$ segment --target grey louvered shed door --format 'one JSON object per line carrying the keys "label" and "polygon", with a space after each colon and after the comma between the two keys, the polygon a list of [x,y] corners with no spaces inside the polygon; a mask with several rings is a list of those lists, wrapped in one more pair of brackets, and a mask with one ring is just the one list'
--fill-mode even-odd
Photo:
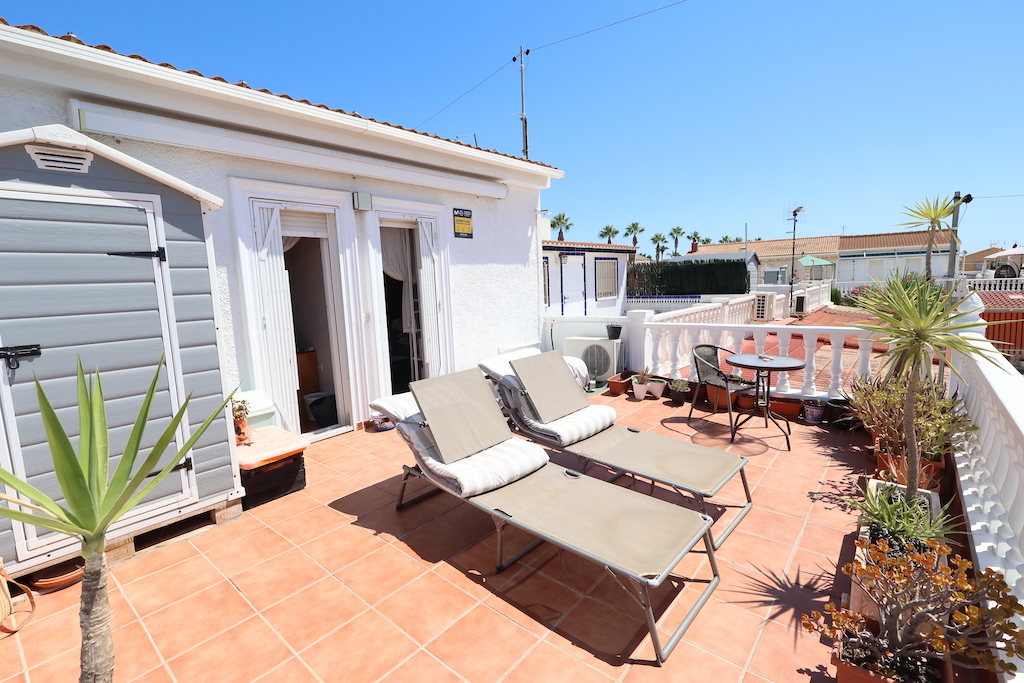
{"label": "grey louvered shed door", "polygon": [[[75,374],[79,355],[86,370],[100,368],[107,413],[113,469],[123,450],[145,393],[162,355],[167,357],[143,441],[145,455],[180,405],[181,386],[173,365],[173,320],[166,267],[159,257],[107,255],[111,252],[152,252],[159,247],[155,213],[148,203],[101,199],[17,198],[15,193],[0,193],[0,347],[39,344],[41,356],[22,359],[19,369],[10,369],[0,361],[0,464],[59,501],[63,500],[56,480],[37,403],[33,376],[37,376],[77,450],[79,433]],[[140,506],[121,522],[121,526],[166,513],[192,497],[191,473],[184,469],[172,473]],[[65,537],[26,526],[14,527],[19,561],[66,549],[70,542]],[[181,431],[164,456],[164,462],[175,453],[183,438]]]}

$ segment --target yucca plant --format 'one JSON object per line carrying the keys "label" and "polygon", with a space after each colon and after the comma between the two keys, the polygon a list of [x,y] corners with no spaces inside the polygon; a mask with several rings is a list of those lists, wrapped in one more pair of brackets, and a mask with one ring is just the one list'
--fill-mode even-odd
{"label": "yucca plant", "polygon": [[[878,341],[891,346],[881,355],[888,379],[895,379],[906,384],[903,421],[907,456],[907,498],[912,500],[916,496],[920,467],[920,453],[915,425],[916,399],[921,381],[933,379],[933,357],[944,358],[950,349],[969,357],[983,358],[994,363],[997,353],[975,345],[959,334],[976,326],[976,322],[963,319],[977,310],[957,310],[961,302],[951,293],[935,289],[927,279],[893,276],[883,285],[872,288],[861,300],[860,306],[878,319],[878,323],[857,322],[850,325],[879,335]],[[950,366],[954,373],[961,376],[955,366]]]}
{"label": "yucca plant", "polygon": [[65,501],[65,507],[13,474],[0,468],[0,480],[22,496],[17,498],[0,493],[0,499],[16,504],[20,510],[0,506],[0,515],[80,539],[85,564],[80,609],[80,623],[82,634],[80,683],[110,682],[113,678],[114,658],[105,555],[107,533],[111,526],[159,485],[214,421],[221,416],[230,396],[211,414],[161,470],[153,472],[174,436],[192,396],[186,399],[146,456],[140,459],[140,447],[163,363],[162,359],[146,394],[123,453],[113,472],[109,471],[110,456],[106,415],[100,378],[98,371],[87,381],[79,358],[77,377],[79,424],[79,449],[77,454],[37,378],[36,385],[39,404],[57,480]]}
{"label": "yucca plant", "polygon": [[931,258],[936,234],[942,227],[949,227],[945,220],[951,216],[956,208],[961,202],[947,197],[941,200],[937,195],[934,200],[927,198],[921,202],[917,202],[913,208],[904,206],[904,214],[914,220],[897,225],[911,229],[926,229],[928,233],[925,257],[925,277],[930,280],[932,276]]}

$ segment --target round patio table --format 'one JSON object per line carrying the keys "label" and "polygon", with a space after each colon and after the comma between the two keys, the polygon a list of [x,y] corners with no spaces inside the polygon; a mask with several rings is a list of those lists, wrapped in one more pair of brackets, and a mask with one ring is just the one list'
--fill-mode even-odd
{"label": "round patio table", "polygon": [[[805,367],[805,362],[798,359],[786,356],[759,354],[736,354],[726,357],[725,362],[732,366],[755,370],[756,375],[755,392],[755,408],[741,421],[737,423],[737,430],[752,418],[757,417],[759,412],[763,417],[767,429],[769,420],[779,428],[785,438],[787,450],[791,450],[789,436],[791,432],[790,422],[787,418],[771,411],[770,377],[772,372],[797,370]],[[783,421],[786,425],[780,424],[779,420]]]}

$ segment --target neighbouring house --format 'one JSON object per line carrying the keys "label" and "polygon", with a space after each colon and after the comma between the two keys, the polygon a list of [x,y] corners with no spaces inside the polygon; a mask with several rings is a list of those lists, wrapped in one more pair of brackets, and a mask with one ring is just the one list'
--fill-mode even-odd
{"label": "neighbouring house", "polygon": [[[791,239],[757,240],[744,243],[748,251],[756,253],[759,260],[759,275],[750,282],[752,287],[758,284],[777,285],[789,284],[790,272],[795,272],[797,280],[804,279],[806,267],[800,262],[800,258],[809,256],[832,262],[836,259],[840,236],[833,235],[816,237],[798,237],[795,241]],[[690,255],[706,256],[733,253],[744,248],[736,243],[723,243],[719,244],[696,245],[696,251],[691,250]]]}
{"label": "neighbouring house", "polygon": [[995,348],[1019,368],[1024,360],[1024,292],[992,291],[977,291],[975,293],[984,305],[984,310],[979,314],[985,321],[1001,323],[986,328],[985,336],[994,342]]}
{"label": "neighbouring house", "polygon": [[[924,272],[928,231],[899,231],[895,232],[861,235],[845,235],[840,237],[837,251],[838,263],[836,279],[840,282],[869,282],[873,280],[883,281],[892,273]],[[950,273],[950,231],[942,229],[935,234],[931,260],[933,278],[956,277],[956,260],[954,257],[952,267],[954,272]]]}
{"label": "neighbouring house", "polygon": [[986,259],[990,256],[1001,251],[999,247],[989,247],[989,248],[962,256],[960,267],[962,274],[969,277],[979,277],[986,268]]}
{"label": "neighbouring house", "polygon": [[621,316],[624,304],[627,270],[630,258],[634,256],[637,248],[632,246],[544,240],[542,244],[542,288],[544,315],[555,316]]}
{"label": "neighbouring house", "polygon": [[[264,418],[287,432],[314,440],[350,429],[370,419],[369,400],[407,387],[408,381],[470,367],[499,349],[536,344],[541,333],[542,245],[548,222],[540,218],[540,191],[564,174],[559,169],[263,90],[86,44],[71,34],[56,38],[33,26],[11,27],[0,19],[0,275],[0,346],[40,346],[41,355],[21,357],[20,368],[0,374],[0,463],[52,493],[54,483],[30,386],[33,371],[60,400],[61,415],[72,413],[75,355],[103,371],[112,414],[143,390],[162,354],[167,359],[157,419],[163,419],[191,391],[196,397],[186,421],[194,426],[226,390],[237,388],[265,398]],[[195,448],[192,463],[117,534],[162,524],[240,495],[237,455],[226,416]],[[0,553],[15,571],[52,559],[66,548],[22,526],[0,519]],[[323,396],[317,416],[306,412],[305,396]]]}

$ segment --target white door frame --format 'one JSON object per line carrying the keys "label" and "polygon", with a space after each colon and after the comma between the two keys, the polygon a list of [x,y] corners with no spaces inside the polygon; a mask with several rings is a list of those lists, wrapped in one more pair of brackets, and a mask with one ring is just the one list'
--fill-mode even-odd
{"label": "white door frame", "polygon": [[[151,246],[154,250],[166,244],[160,195],[136,193],[104,192],[72,188],[56,188],[20,183],[0,182],[0,198],[140,208],[146,211]],[[169,263],[153,258],[153,262],[161,324],[171,410],[177,412],[185,392],[183,378],[179,370],[181,364],[170,276]],[[136,526],[144,519],[157,515],[163,516],[199,500],[194,470],[184,468],[180,471],[183,494],[135,508],[111,526],[112,535],[125,528]],[[0,465],[20,478],[26,476],[18,442],[15,438],[17,431],[12,409],[13,399],[6,372],[0,374],[0,406],[8,406],[1,429],[6,437],[0,439]],[[41,540],[35,526],[13,523],[18,563],[43,555],[69,549],[78,543],[77,539],[60,536]],[[190,423],[186,409],[176,434],[177,444],[184,444],[188,439]],[[4,487],[8,495],[18,495],[9,487]]]}
{"label": "white door frame", "polygon": [[335,369],[335,391],[345,396],[351,421],[355,424],[369,418],[369,394],[369,372],[363,321],[369,314],[363,301],[362,263],[350,192],[236,177],[229,180],[229,195],[237,248],[238,281],[244,327],[242,334],[248,353],[248,372],[240,368],[248,388],[266,391],[270,388],[269,368],[283,359],[273,359],[263,338],[257,250],[250,211],[251,201],[278,203],[283,208],[332,214],[334,218],[329,240],[331,251],[330,258],[332,271],[327,293],[332,317]]}
{"label": "white door frame", "polygon": [[394,198],[373,196],[373,209],[366,216],[368,282],[372,310],[381,314],[371,316],[373,333],[372,338],[376,388],[380,395],[391,395],[390,352],[388,344],[386,306],[383,278],[383,262],[381,253],[380,224],[389,220],[416,223],[417,249],[420,265],[418,275],[420,302],[420,320],[425,378],[447,374],[455,369],[451,293],[449,276],[450,260],[450,238],[453,228],[450,208],[441,205]]}

